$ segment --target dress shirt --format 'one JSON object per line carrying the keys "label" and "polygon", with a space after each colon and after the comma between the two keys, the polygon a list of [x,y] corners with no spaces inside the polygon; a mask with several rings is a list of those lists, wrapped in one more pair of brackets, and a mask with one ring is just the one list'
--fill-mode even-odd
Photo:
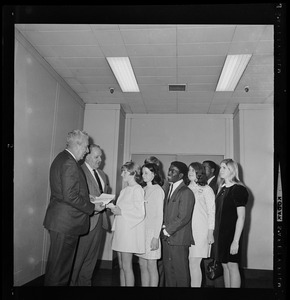
{"label": "dress shirt", "polygon": [[[94,172],[90,165],[86,162],[85,163],[92,175],[96,181],[98,183],[95,177]],[[95,170],[99,176],[100,181],[101,181],[102,188],[104,191],[104,182],[97,169],[95,169]]]}
{"label": "dress shirt", "polygon": [[178,181],[174,183],[173,182],[173,187],[171,193],[169,197],[172,195],[175,190],[183,181],[183,179],[182,179]]}
{"label": "dress shirt", "polygon": [[207,183],[210,184],[210,182],[216,177],[214,176],[213,176],[207,180]]}
{"label": "dress shirt", "polygon": [[65,150],[71,154],[76,161],[77,161],[76,157],[74,155],[70,150],[66,149]]}

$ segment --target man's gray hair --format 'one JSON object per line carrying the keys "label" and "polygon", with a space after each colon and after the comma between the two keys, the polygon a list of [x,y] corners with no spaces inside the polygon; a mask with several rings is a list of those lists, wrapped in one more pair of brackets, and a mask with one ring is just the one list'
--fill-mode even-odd
{"label": "man's gray hair", "polygon": [[92,149],[97,148],[101,150],[102,150],[100,146],[96,144],[92,143],[94,144],[90,144],[88,147],[89,149],[89,153],[91,153]]}
{"label": "man's gray hair", "polygon": [[73,144],[81,144],[84,140],[85,139],[89,140],[89,135],[84,131],[78,130],[80,129],[76,129],[68,133],[66,142],[68,143],[65,145],[69,146]]}

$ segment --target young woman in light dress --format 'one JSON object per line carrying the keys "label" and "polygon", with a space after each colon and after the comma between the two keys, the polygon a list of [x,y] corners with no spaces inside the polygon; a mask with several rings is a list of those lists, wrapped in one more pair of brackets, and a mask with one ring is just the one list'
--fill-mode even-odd
{"label": "young woman in light dress", "polygon": [[139,255],[139,262],[141,273],[141,280],[142,286],[158,286],[159,278],[157,265],[157,261],[161,256],[161,246],[159,234],[161,230],[163,219],[163,203],[165,194],[162,188],[163,182],[160,175],[158,165],[149,162],[142,167],[142,176],[146,186],[144,187],[145,195],[145,209],[146,213],[145,222],[145,228],[146,232],[145,237],[145,243],[146,253]]}
{"label": "young woman in light dress", "polygon": [[133,259],[133,254],[140,254],[145,253],[145,222],[144,191],[142,187],[137,183],[141,181],[141,168],[132,161],[124,164],[121,168],[121,176],[123,177],[123,181],[129,184],[123,189],[122,189],[116,203],[116,206],[110,207],[111,211],[115,216],[112,228],[113,233],[114,231],[112,242],[112,249],[117,251],[118,260],[120,269],[120,282],[121,286],[134,286],[135,282],[132,259]]}
{"label": "young woman in light dress", "polygon": [[210,256],[211,245],[214,241],[213,233],[215,222],[215,195],[211,187],[207,183],[204,166],[198,162],[194,162],[189,165],[188,177],[191,183],[188,186],[193,192],[195,196],[195,204],[192,217],[192,231],[195,244],[189,248],[189,264],[191,280],[191,287],[201,287],[202,279],[201,263],[202,259]]}

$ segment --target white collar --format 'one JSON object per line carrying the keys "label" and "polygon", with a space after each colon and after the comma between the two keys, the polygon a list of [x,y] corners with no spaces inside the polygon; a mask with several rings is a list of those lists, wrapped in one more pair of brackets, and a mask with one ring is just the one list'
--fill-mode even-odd
{"label": "white collar", "polygon": [[65,150],[71,154],[76,161],[77,161],[76,157],[75,156],[71,151],[66,148]]}
{"label": "white collar", "polygon": [[216,176],[213,176],[207,180],[208,185],[215,177]]}
{"label": "white collar", "polygon": [[178,182],[172,183],[172,187],[171,196],[172,194],[175,190],[183,181],[183,179],[180,180],[176,181]]}

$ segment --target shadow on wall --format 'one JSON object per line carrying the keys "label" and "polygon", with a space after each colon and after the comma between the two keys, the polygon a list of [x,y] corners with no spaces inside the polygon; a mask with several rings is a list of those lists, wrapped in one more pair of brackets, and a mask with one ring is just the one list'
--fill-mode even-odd
{"label": "shadow on wall", "polygon": [[[248,260],[247,253],[249,237],[249,233],[251,225],[251,214],[254,202],[254,196],[251,190],[247,185],[246,187],[247,189],[249,194],[248,201],[246,207],[245,221],[242,235],[243,235],[241,244],[242,250],[241,263],[240,267],[244,267],[247,268],[248,264]],[[243,176],[243,170],[240,164],[238,164],[239,172],[239,177],[242,183],[244,183]]]}

